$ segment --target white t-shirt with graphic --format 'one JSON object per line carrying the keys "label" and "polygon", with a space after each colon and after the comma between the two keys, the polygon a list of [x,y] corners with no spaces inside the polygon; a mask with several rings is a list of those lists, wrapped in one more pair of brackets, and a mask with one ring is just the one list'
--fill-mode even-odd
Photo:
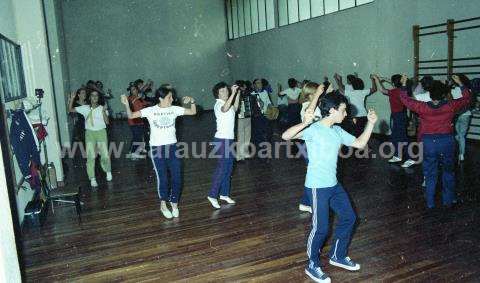
{"label": "white t-shirt with graphic", "polygon": [[165,145],[177,143],[176,134],[175,121],[178,116],[182,116],[185,112],[185,108],[180,107],[176,106],[172,106],[163,108],[157,105],[145,108],[140,110],[142,117],[147,119],[150,125],[150,146],[160,146]]}
{"label": "white t-shirt with graphic", "polygon": [[106,126],[103,115],[104,108],[105,107],[100,105],[93,109],[92,109],[90,105],[84,105],[76,107],[75,108],[76,112],[84,116],[85,120],[85,129],[87,130],[94,131],[98,131],[106,128]]}

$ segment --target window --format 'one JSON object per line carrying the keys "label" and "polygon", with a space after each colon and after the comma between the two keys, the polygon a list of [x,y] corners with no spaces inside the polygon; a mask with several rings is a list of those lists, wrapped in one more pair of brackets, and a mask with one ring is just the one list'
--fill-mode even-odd
{"label": "window", "polygon": [[298,0],[299,16],[299,21],[300,21],[312,18],[311,17],[311,13],[310,0]]}
{"label": "window", "polygon": [[24,80],[23,67],[21,55],[21,50],[20,46],[12,42],[0,34],[0,78],[1,90],[3,93],[4,102],[8,102],[27,97]]}
{"label": "window", "polygon": [[325,14],[334,13],[332,12],[337,12],[339,9],[339,1],[337,0],[324,0]]}
{"label": "window", "polygon": [[369,3],[375,0],[226,0],[226,11],[229,39],[234,39],[245,36],[306,20],[327,14]]}
{"label": "window", "polygon": [[310,6],[311,12],[311,17],[316,17],[324,15],[324,4],[323,0],[311,0]]}
{"label": "window", "polygon": [[288,0],[287,4],[288,6],[288,23],[290,24],[295,23],[299,21],[299,20],[298,1],[299,0]]}
{"label": "window", "polygon": [[341,10],[350,8],[355,7],[355,2],[357,1],[353,0],[340,0],[339,3],[340,7],[338,8]]}
{"label": "window", "polygon": [[283,26],[289,24],[288,19],[288,13],[287,8],[288,10],[287,1],[289,0],[278,0],[278,10],[279,22],[279,26]]}
{"label": "window", "polygon": [[266,8],[266,0],[257,0],[258,11],[259,31],[265,31],[267,28]]}
{"label": "window", "polygon": [[275,4],[276,0],[225,0],[228,31],[228,35],[229,39],[234,39],[267,30],[272,29],[276,27]]}

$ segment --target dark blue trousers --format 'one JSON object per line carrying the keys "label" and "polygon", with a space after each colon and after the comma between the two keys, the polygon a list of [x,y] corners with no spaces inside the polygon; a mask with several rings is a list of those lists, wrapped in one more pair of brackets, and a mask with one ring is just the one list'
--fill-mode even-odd
{"label": "dark blue trousers", "polygon": [[[304,188],[303,194],[301,199],[300,204],[307,206],[312,206],[311,201],[308,197],[308,192],[309,188],[305,187]],[[301,151],[305,151],[303,153],[305,157],[305,160],[307,165],[307,167],[309,162],[307,152],[306,146],[305,143],[301,150]]]}
{"label": "dark blue trousers", "polygon": [[213,198],[218,198],[219,195],[224,196],[230,196],[230,188],[232,169],[233,169],[234,155],[230,148],[234,140],[228,139],[219,139],[215,138],[214,144],[215,146],[214,150],[218,159],[217,166],[214,173],[212,181],[211,189],[208,195]]}
{"label": "dark blue trousers", "polygon": [[137,153],[137,151],[140,145],[142,144],[144,136],[144,126],[142,125],[130,125],[130,128],[132,135],[131,149],[130,152],[133,153]]}
{"label": "dark blue trousers", "polygon": [[[167,201],[178,204],[181,192],[181,164],[180,160],[176,155],[176,144],[168,144],[170,145],[156,146],[151,146],[151,156],[157,179],[157,187],[159,198],[164,201]],[[171,190],[169,190],[169,182],[167,173],[167,169],[170,173],[171,178],[170,180]]]}
{"label": "dark blue trousers", "polygon": [[442,175],[442,201],[444,205],[450,205],[454,202],[456,202],[455,189],[454,161],[455,151],[455,140],[453,134],[446,134],[442,135],[423,135],[423,172],[426,182],[426,199],[427,207],[432,208],[435,206],[435,191],[437,183],[439,167],[439,163],[441,165]]}
{"label": "dark blue trousers", "polygon": [[309,259],[309,264],[315,267],[320,266],[320,258],[319,260],[320,251],[328,234],[329,226],[329,213],[330,207],[339,218],[334,233],[332,247],[329,254],[330,258],[337,259],[344,259],[347,255],[347,250],[350,243],[352,231],[356,221],[356,216],[353,210],[349,199],[341,184],[339,183],[333,187],[321,188],[307,188],[308,196],[312,203],[312,228],[307,243],[307,252]]}
{"label": "dark blue trousers", "polygon": [[408,153],[408,144],[409,140],[407,134],[407,116],[405,111],[400,112],[391,113],[391,141],[394,147],[394,156],[398,157],[402,159],[409,159],[410,157]]}

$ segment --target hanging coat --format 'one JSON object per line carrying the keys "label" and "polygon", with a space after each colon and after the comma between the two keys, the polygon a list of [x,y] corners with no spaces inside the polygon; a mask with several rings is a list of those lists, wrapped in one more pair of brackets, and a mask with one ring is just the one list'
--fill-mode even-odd
{"label": "hanging coat", "polygon": [[41,165],[40,156],[40,150],[38,140],[31,124],[23,110],[18,110],[13,112],[10,130],[10,140],[12,148],[22,174],[32,187],[33,188],[37,188],[39,183],[38,180],[33,180],[38,178],[39,177],[34,175],[33,179],[31,171],[33,166],[34,167]]}

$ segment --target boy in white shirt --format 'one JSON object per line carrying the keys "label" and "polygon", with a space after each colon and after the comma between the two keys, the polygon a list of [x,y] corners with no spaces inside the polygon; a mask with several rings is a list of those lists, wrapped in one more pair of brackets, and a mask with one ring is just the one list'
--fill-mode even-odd
{"label": "boy in white shirt", "polygon": [[238,85],[233,85],[231,89],[231,95],[229,95],[228,85],[224,82],[220,82],[215,85],[212,90],[213,94],[216,99],[214,109],[216,120],[215,146],[217,150],[216,155],[221,155],[218,160],[217,166],[213,177],[211,189],[207,198],[213,207],[217,209],[221,207],[219,206],[218,199],[225,201],[229,204],[235,204],[234,200],[230,198],[230,180],[233,167],[234,157],[232,149],[234,138],[235,114],[238,108],[240,95],[237,93]]}
{"label": "boy in white shirt", "polygon": [[288,118],[288,126],[296,124],[300,122],[300,113],[301,107],[299,103],[299,98],[301,91],[301,89],[297,87],[297,80],[291,77],[288,81],[289,88],[279,92],[279,97],[286,97],[288,102],[288,108],[287,112]]}
{"label": "boy in white shirt", "polygon": [[[161,212],[167,219],[179,217],[178,203],[181,191],[181,166],[180,161],[176,155],[176,134],[175,121],[178,116],[196,114],[196,107],[194,99],[190,97],[183,97],[183,104],[190,104],[190,108],[185,108],[172,105],[175,89],[166,87],[160,87],[155,93],[155,98],[158,102],[155,106],[148,107],[132,113],[130,109],[128,100],[126,96],[122,94],[121,101],[124,105],[129,119],[145,118],[149,121],[150,129],[150,154],[157,178],[157,189],[159,197],[161,201]],[[172,188],[169,193],[167,174],[167,168],[170,172],[171,179],[170,181]],[[171,203],[172,211],[169,210],[166,203],[167,201]]]}

